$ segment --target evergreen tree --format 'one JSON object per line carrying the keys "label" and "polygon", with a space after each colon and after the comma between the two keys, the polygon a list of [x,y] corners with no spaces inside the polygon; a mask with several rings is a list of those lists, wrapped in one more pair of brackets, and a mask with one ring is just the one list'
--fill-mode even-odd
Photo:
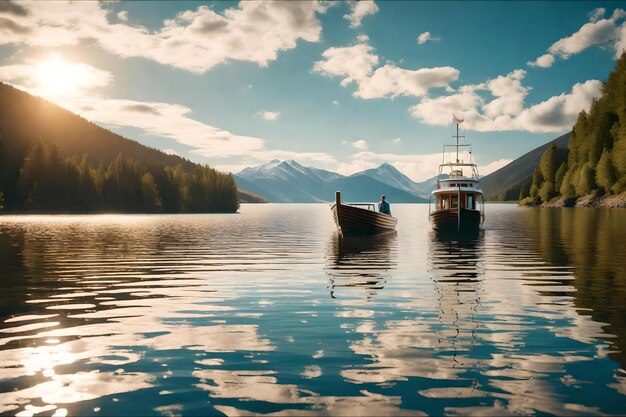
{"label": "evergreen tree", "polygon": [[239,199],[236,185],[231,175],[224,174],[208,167],[200,166],[177,156],[167,155],[116,135],[47,102],[31,96],[0,82],[0,193],[5,211],[21,210],[45,212],[70,211],[75,212],[113,211],[124,212],[216,212],[232,212],[238,209]]}
{"label": "evergreen tree", "polygon": [[567,170],[563,178],[559,191],[562,196],[569,199],[574,197],[576,192],[575,193],[575,188],[573,185],[573,173],[571,170]]}
{"label": "evergreen tree", "polygon": [[560,192],[559,191],[563,183],[564,178],[568,169],[566,161],[563,161],[556,172],[555,177],[555,184],[554,188],[556,192]]}
{"label": "evergreen tree", "polygon": [[595,181],[595,174],[594,170],[591,166],[591,162],[584,164],[579,173],[578,182],[575,189],[578,196],[584,196],[590,194],[594,190],[596,186]]}
{"label": "evergreen tree", "polygon": [[148,172],[141,177],[141,184],[142,204],[141,211],[150,212],[159,212],[162,208],[162,204],[160,196],[156,184],[152,175]]}
{"label": "evergreen tree", "polygon": [[620,131],[619,136],[614,145],[612,152],[612,162],[615,169],[616,180],[612,187],[612,192],[619,193],[626,191],[626,133],[623,128]]}
{"label": "evergreen tree", "polygon": [[532,180],[529,192],[529,196],[535,201],[539,201],[539,191],[544,181],[543,176],[539,167],[537,167],[533,173]]}
{"label": "evergreen tree", "polygon": [[[533,176],[533,181],[529,193],[531,197],[545,200],[550,195],[557,193],[568,199],[587,195],[595,190],[611,193],[626,192],[626,51],[617,61],[616,67],[602,87],[601,96],[592,100],[589,110],[580,112],[571,134],[568,145],[569,152],[567,162],[554,172],[554,162],[558,163],[558,158],[555,158],[556,150],[551,147],[543,155],[538,167],[542,174],[544,181],[540,181],[536,173]],[[554,187],[543,184],[548,181],[554,181]]]}
{"label": "evergreen tree", "polygon": [[544,181],[544,182],[538,192],[539,197],[541,201],[546,202],[548,202],[556,195],[555,190],[554,182],[550,181]]}
{"label": "evergreen tree", "polygon": [[518,200],[520,200],[520,201],[527,197],[529,197],[530,193],[531,181],[525,181],[521,186],[519,195]]}
{"label": "evergreen tree", "polygon": [[610,192],[612,187],[615,182],[615,170],[612,163],[611,152],[606,149],[603,152],[601,157],[596,168],[596,183],[606,192]]}
{"label": "evergreen tree", "polygon": [[544,153],[541,158],[539,163],[539,167],[542,175],[545,181],[551,182],[555,182],[555,176],[557,168],[557,148],[553,143]]}

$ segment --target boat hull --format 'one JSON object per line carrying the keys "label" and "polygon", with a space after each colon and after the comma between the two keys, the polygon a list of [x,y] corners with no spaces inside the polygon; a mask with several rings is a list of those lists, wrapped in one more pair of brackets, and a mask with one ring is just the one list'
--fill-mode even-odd
{"label": "boat hull", "polygon": [[457,209],[447,209],[434,211],[430,215],[430,219],[434,229],[441,231],[452,232],[470,232],[477,231],[481,226],[483,219],[482,213],[478,210],[461,208],[460,217]]}
{"label": "boat hull", "polygon": [[336,224],[343,234],[374,234],[394,231],[398,220],[389,215],[365,209],[336,203],[331,206],[331,210]]}

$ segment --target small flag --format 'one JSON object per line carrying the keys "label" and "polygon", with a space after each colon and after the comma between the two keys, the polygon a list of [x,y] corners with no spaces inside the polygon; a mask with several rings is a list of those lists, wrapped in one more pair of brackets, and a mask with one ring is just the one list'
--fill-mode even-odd
{"label": "small flag", "polygon": [[458,118],[453,112],[453,123],[458,124],[462,123],[465,120]]}

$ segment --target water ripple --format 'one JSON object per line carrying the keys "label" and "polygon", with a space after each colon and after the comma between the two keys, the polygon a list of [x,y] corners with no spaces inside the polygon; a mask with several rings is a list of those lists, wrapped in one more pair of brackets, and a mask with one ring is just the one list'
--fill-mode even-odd
{"label": "water ripple", "polygon": [[267,415],[397,415],[540,414],[573,415],[620,414],[626,403],[626,327],[624,323],[626,288],[626,259],[613,255],[625,237],[626,214],[613,210],[523,210],[508,206],[489,206],[484,232],[472,237],[441,236],[429,230],[426,206],[393,205],[399,220],[398,232],[376,237],[349,238],[335,232],[327,205],[244,205],[239,215],[190,215],[2,216],[0,224],[0,413],[23,415]]}

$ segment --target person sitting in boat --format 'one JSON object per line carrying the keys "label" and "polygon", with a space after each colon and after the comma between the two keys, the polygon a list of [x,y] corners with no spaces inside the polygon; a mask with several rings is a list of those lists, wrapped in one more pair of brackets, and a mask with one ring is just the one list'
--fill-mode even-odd
{"label": "person sitting in boat", "polygon": [[378,204],[378,210],[379,212],[384,214],[391,215],[390,206],[390,205],[386,200],[386,199],[385,195],[381,195],[381,200]]}

